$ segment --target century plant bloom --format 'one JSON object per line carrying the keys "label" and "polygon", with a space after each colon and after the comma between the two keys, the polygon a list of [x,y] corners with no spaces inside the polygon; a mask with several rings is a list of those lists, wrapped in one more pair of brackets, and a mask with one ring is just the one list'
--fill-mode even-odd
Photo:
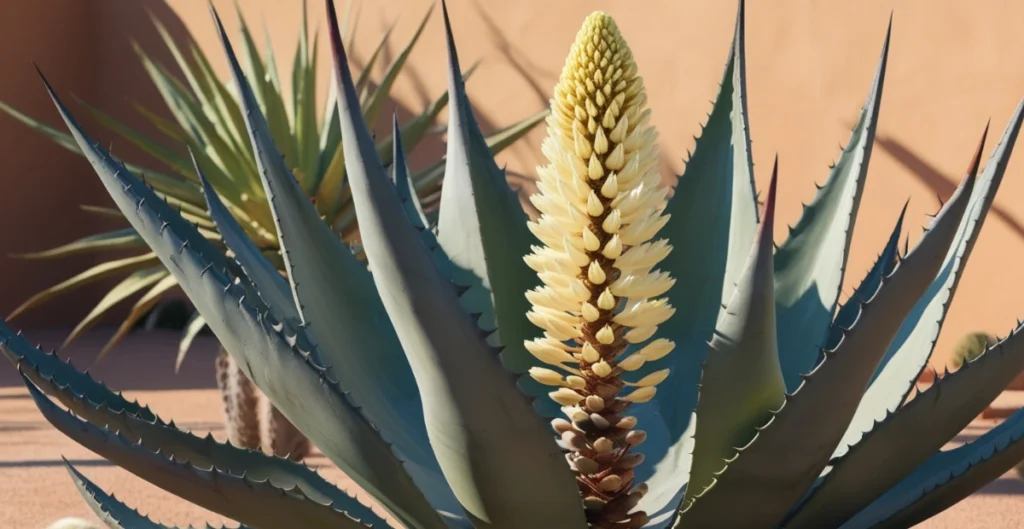
{"label": "century plant bloom", "polygon": [[[645,513],[627,514],[645,494],[646,486],[634,484],[634,469],[643,459],[643,454],[630,452],[647,438],[628,411],[631,404],[649,401],[670,371],[664,368],[638,379],[627,376],[645,363],[665,357],[675,345],[662,337],[623,358],[628,345],[646,342],[675,311],[662,295],[674,285],[670,275],[653,268],[672,250],[666,239],[652,240],[669,219],[663,212],[666,191],[660,184],[655,129],[650,126],[644,86],[632,54],[612,17],[597,11],[587,17],[574,42],[554,91],[543,153],[550,164],[538,170],[538,193],[530,198],[542,215],[528,226],[544,245],[525,258],[544,284],[526,294],[533,306],[528,318],[545,332],[545,337],[526,342],[527,349],[540,360],[556,369],[533,367],[529,373],[536,381],[561,388],[549,394],[572,420],[556,419],[553,424],[575,472],[591,520],[630,521],[628,527],[640,527],[647,522]],[[635,388],[623,395],[625,385]]]}

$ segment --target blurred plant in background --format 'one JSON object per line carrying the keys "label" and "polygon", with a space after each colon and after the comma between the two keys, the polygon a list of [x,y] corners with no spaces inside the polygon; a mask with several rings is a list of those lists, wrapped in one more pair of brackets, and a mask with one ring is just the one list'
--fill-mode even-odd
{"label": "blurred plant in background", "polygon": [[[141,175],[160,197],[172,205],[209,240],[223,249],[222,236],[211,219],[196,170],[186,151],[191,150],[198,165],[251,239],[282,273],[284,265],[271,211],[259,176],[235,85],[216,76],[204,51],[190,35],[181,46],[157,18],[151,18],[183,78],[178,76],[134,42],[133,46],[168,110],[135,107],[163,136],[155,140],[83,102],[101,123],[164,165],[159,169],[128,163],[130,170]],[[262,55],[242,13],[238,10],[244,67],[277,147],[322,217],[359,254],[359,231],[346,178],[334,82],[318,110],[317,77],[318,34],[310,35],[304,0],[301,28],[290,74],[291,97],[286,97],[268,34]],[[57,296],[103,279],[123,277],[67,336],[63,347],[84,334],[115,306],[141,293],[123,322],[101,350],[96,361],[103,359],[130,331],[140,325],[152,328],[179,284],[131,227],[91,235],[52,249],[18,256],[31,259],[55,259],[83,253],[135,251],[134,255],[108,260],[78,273],[28,299],[7,317],[12,318]],[[216,361],[217,383],[223,394],[229,437],[238,446],[269,449],[278,455],[302,458],[309,450],[308,441],[268,402],[222,348]],[[411,37],[377,80],[370,75],[388,48],[391,29],[385,31],[365,63],[356,85],[363,117],[370,125],[377,123],[394,86],[434,9],[431,5]],[[447,90],[401,127],[401,141],[410,152],[428,135],[445,131],[434,122],[448,104]],[[444,174],[444,158],[411,176],[428,219],[434,220]],[[547,117],[546,109],[486,137],[493,155],[514,143]],[[72,137],[0,101],[0,109],[73,152],[82,153]],[[193,340],[207,325],[194,310],[185,322],[175,366],[179,368]],[[341,23],[351,48],[358,26],[349,1]],[[392,163],[393,135],[387,134],[377,141],[378,152],[386,166]],[[117,209],[82,205],[87,212],[124,219]],[[473,66],[463,76],[470,77]]]}
{"label": "blurred plant in background", "polygon": [[988,348],[989,344],[997,343],[999,341],[985,332],[978,331],[969,333],[960,338],[955,347],[952,355],[951,362],[954,367],[958,369],[965,363],[972,361],[983,353]]}

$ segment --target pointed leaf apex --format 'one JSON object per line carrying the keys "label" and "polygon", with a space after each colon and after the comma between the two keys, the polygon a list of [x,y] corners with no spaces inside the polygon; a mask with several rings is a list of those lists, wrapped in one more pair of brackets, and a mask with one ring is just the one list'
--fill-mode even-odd
{"label": "pointed leaf apex", "polygon": [[986,124],[986,125],[978,145],[974,156],[967,170],[967,174],[968,178],[972,178],[976,175],[979,168],[990,124],[990,119]]}
{"label": "pointed leaf apex", "polygon": [[772,233],[773,229],[777,183],[778,158],[776,155],[774,163],[769,189],[764,202],[762,217],[762,225],[761,230]]}

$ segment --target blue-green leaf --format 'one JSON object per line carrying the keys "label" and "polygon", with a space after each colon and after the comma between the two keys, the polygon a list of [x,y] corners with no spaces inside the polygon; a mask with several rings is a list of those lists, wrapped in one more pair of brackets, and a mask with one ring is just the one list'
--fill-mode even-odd
{"label": "blue-green leaf", "polygon": [[744,4],[741,0],[738,7],[735,34],[717,97],[707,122],[666,209],[666,213],[671,216],[663,231],[676,249],[661,264],[676,282],[666,295],[671,299],[685,299],[686,303],[679,303],[673,316],[662,327],[664,336],[676,342],[676,349],[666,360],[672,368],[672,374],[658,389],[656,401],[675,443],[684,435],[696,405],[702,363],[707,352],[707,341],[711,339],[721,306],[728,301],[751,248],[758,222],[746,103]]}
{"label": "blue-green leaf", "polygon": [[119,501],[112,495],[108,494],[78,471],[67,459],[62,457],[66,468],[77,489],[86,503],[99,519],[111,529],[172,529],[167,526],[155,522]]}
{"label": "blue-green leaf", "polygon": [[[776,162],[759,229],[744,269],[738,278],[734,292],[719,318],[703,368],[696,414],[699,420],[695,431],[693,461],[685,498],[688,503],[714,485],[715,477],[728,465],[728,459],[735,454],[735,447],[746,446],[757,431],[783,404],[785,393],[777,346],[773,274],[773,235],[777,172]],[[712,521],[700,522],[688,517],[687,522],[699,527]]]}
{"label": "blue-green leaf", "polygon": [[290,421],[303,431],[326,455],[359,485],[377,498],[402,522],[415,527],[442,528],[435,513],[394,456],[389,446],[332,378],[302,331],[273,318],[246,279],[233,277],[226,257],[112,157],[95,146],[47,84],[50,94],[76,139],[117,206],[178,281],[228,352],[235,358],[246,374]]}
{"label": "blue-green leaf", "polygon": [[[454,266],[453,280],[466,289],[461,298],[462,306],[469,312],[480,315],[477,323],[482,330],[490,334],[488,342],[501,348],[500,359],[507,370],[520,376],[539,363],[525,348],[524,342],[537,336],[537,328],[525,317],[531,308],[525,293],[541,284],[537,274],[529,268],[523,258],[537,242],[528,227],[528,218],[515,191],[510,188],[504,171],[496,165],[491,151],[474,117],[467,94],[450,25],[445,17],[448,58],[448,92],[450,96],[447,150],[437,226],[438,242]],[[544,415],[553,416],[559,412],[545,396],[547,391],[526,375],[520,377],[520,387],[532,397],[542,396],[535,402]]]}
{"label": "blue-green leaf", "polygon": [[838,526],[892,488],[962,431],[1024,370],[1024,339],[1018,326],[1008,338],[990,348],[972,361],[963,364],[959,370],[939,379],[931,386],[876,424],[848,453],[837,461],[787,525],[786,529],[809,529]]}
{"label": "blue-green leaf", "polygon": [[277,318],[286,320],[293,324],[299,324],[299,316],[288,284],[277,269],[263,255],[262,251],[245,233],[243,229],[225,206],[199,166],[195,164],[195,169],[201,181],[211,217],[223,239],[224,243],[235,255],[235,259],[258,290],[262,299],[275,314]]}
{"label": "blue-green leaf", "polygon": [[429,449],[418,390],[404,353],[374,285],[374,277],[322,220],[281,157],[219,19],[215,19],[244,110],[262,181],[271,206],[294,299],[305,330],[310,335],[329,371],[360,406],[389,443],[394,444],[400,455],[442,484],[429,492],[440,494],[445,492],[437,463]]}
{"label": "blue-green leaf", "polygon": [[804,211],[789,236],[776,252],[776,298],[780,357],[787,386],[791,392],[801,384],[801,375],[811,371],[820,360],[819,352],[826,342],[843,281],[848,253],[866,177],[877,125],[886,69],[891,29],[890,21],[875,78],[859,119],[839,160],[832,168],[824,185]]}
{"label": "blue-green leaf", "polygon": [[950,304],[970,255],[1001,182],[1024,119],[1024,99],[1016,109],[984,169],[978,177],[966,214],[957,230],[956,240],[946,256],[942,266],[903,324],[875,372],[871,384],[863,396],[856,414],[833,457],[842,456],[872,425],[899,407],[906,399],[922,372],[927,366]]}
{"label": "blue-green leaf", "polygon": [[895,336],[898,328],[938,271],[966,211],[975,179],[969,174],[917,245],[882,282],[877,291],[862,303],[855,325],[846,330],[836,349],[824,351],[824,360],[810,373],[803,376],[803,382],[747,445],[739,448],[712,488],[696,499],[689,510],[683,513],[684,524],[694,520],[712,521],[726,527],[743,527],[755,520],[765,527],[775,527],[818,478],[847,427],[878,363]]}
{"label": "blue-green leaf", "polygon": [[179,461],[167,455],[130,441],[118,433],[75,418],[72,414],[60,409],[26,378],[25,383],[37,407],[54,427],[81,445],[151,483],[194,504],[255,527],[263,529],[291,529],[297,526],[310,529],[363,529],[367,527],[334,507],[313,502],[299,489],[282,489],[265,480],[257,481],[244,476],[237,476],[214,467],[208,469],[200,468],[187,461]]}
{"label": "blue-green leaf", "polygon": [[346,165],[365,251],[380,295],[406,352],[421,391],[429,440],[442,470],[475,527],[519,529],[529,527],[583,528],[587,527],[577,486],[551,431],[537,417],[469,315],[462,311],[455,288],[434,264],[431,255],[413,224],[406,218],[397,192],[385,173],[367,125],[359,114],[359,103],[341,40],[332,2],[328,2],[332,47],[339,93],[338,102]]}
{"label": "blue-green leaf", "polygon": [[1019,410],[1012,416],[977,439],[952,450],[936,452],[927,462],[848,522],[842,525],[840,529],[901,529],[913,526],[949,508],[1014,467],[1024,458],[1024,410]]}

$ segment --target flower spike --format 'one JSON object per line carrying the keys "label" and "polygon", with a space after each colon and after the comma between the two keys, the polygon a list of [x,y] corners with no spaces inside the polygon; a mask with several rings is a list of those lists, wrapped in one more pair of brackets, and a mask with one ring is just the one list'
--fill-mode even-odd
{"label": "flower spike", "polygon": [[631,53],[612,17],[597,11],[584,20],[554,91],[543,152],[549,164],[538,169],[540,193],[531,199],[542,214],[529,228],[544,245],[525,258],[545,284],[526,294],[533,306],[529,320],[545,331],[545,336],[526,343],[528,350],[555,369],[535,368],[530,374],[541,383],[561,387],[549,396],[564,407],[572,423],[557,418],[553,425],[575,473],[592,527],[638,528],[647,523],[647,514],[633,511],[647,488],[634,482],[634,469],[643,455],[628,453],[647,437],[627,411],[632,404],[649,401],[669,371],[658,371],[637,380],[624,380],[623,375],[639,368],[642,363],[663,359],[675,344],[660,338],[624,357],[628,345],[647,342],[675,311],[662,296],[673,284],[671,276],[653,268],[672,250],[666,240],[652,240],[669,218],[662,214],[667,191],[660,185],[655,130],[650,126],[644,87]]}

